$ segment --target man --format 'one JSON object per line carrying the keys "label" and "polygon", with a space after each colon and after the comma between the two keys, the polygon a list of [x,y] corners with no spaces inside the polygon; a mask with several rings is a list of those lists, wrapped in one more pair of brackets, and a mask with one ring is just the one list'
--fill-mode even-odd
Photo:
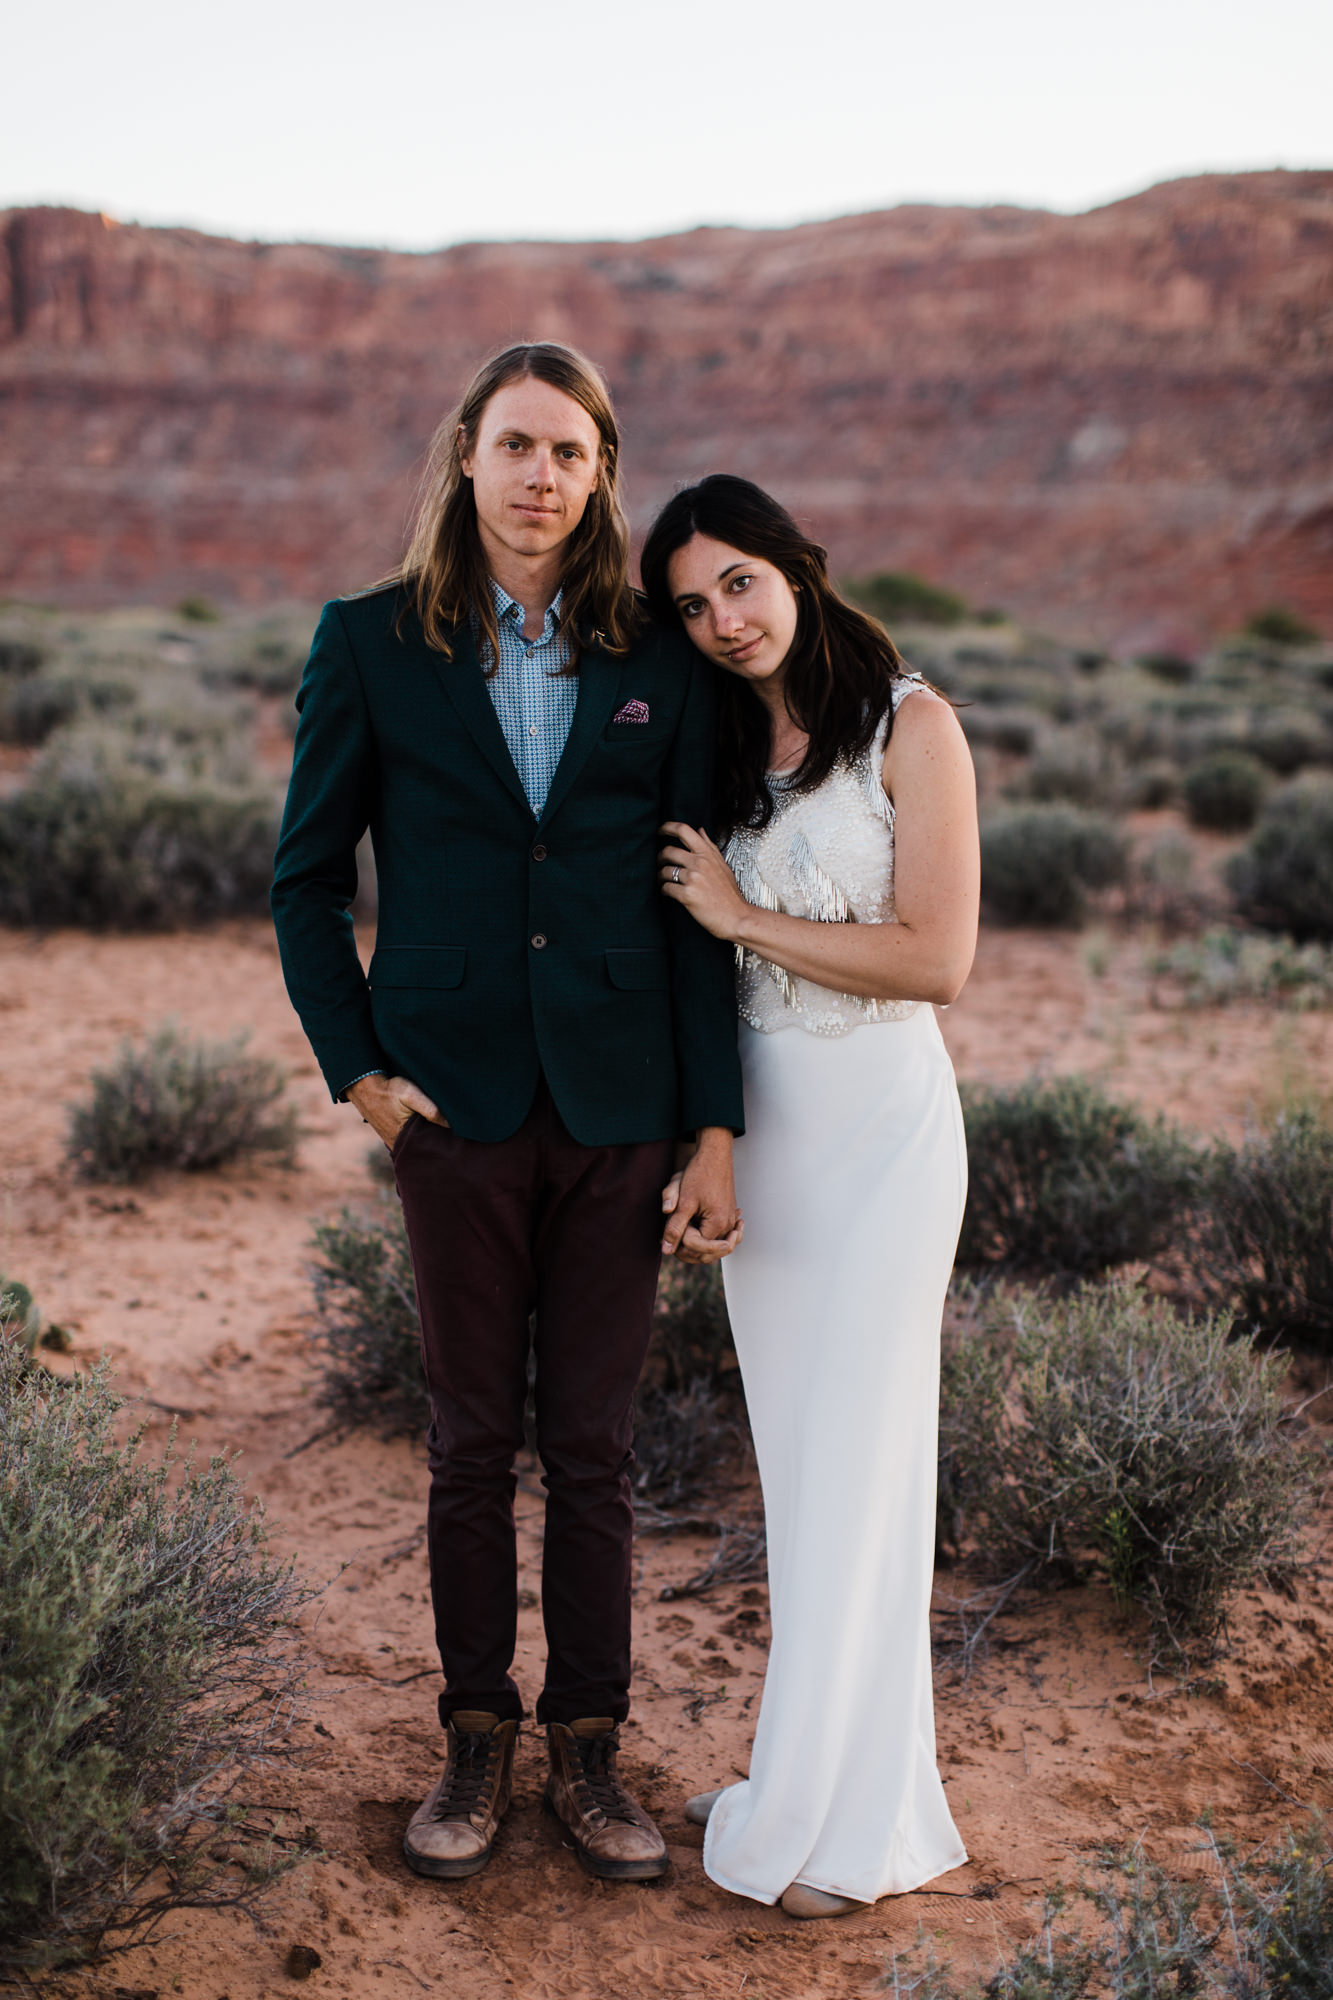
{"label": "man", "polygon": [[[550,1768],[546,1797],[595,1875],[650,1880],[667,1868],[664,1841],[616,1775],[617,1727],[628,1711],[632,1399],[647,1343],[660,1253],[711,1260],[738,1241],[730,1143],[742,1120],[730,954],[657,890],[657,832],[664,820],[707,821],[714,731],[710,668],[683,638],[649,627],[627,582],[628,535],[617,492],[618,434],[606,389],[583,357],[546,342],[509,348],[484,367],[435,439],[420,523],[401,573],[389,586],[325,607],[302,684],[293,772],[276,865],[273,907],[289,991],[335,1098],[348,1098],[391,1150],[412,1251],[431,1411],[428,1540],[448,1761],[404,1837],[407,1861],[423,1875],[458,1878],[483,1868],[508,1801],[521,1698],[510,1673],[516,1639],[515,1458],[522,1442],[531,1316],[535,1313],[537,1435],[548,1495],[541,1595],[549,1656],[536,1719],[546,1725]],[[357,841],[370,827],[380,893],[376,951],[363,976],[350,923]],[[683,1137],[690,1148],[663,1240],[661,1194]]]}

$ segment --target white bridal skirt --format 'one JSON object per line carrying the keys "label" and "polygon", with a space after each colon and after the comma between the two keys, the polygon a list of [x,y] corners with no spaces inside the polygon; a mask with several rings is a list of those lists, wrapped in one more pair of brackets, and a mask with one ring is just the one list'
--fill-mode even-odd
{"label": "white bridal skirt", "polygon": [[704,1869],[723,1888],[772,1905],[793,1882],[864,1901],[913,1889],[967,1860],[936,1767],[928,1616],[934,1552],[940,1324],[966,1193],[966,1150],[954,1074],[930,1005],[903,1020],[865,1024],[836,1039],[790,1028],[766,1035],[741,1024],[747,1129],[736,1150],[737,1195],[746,1220],[743,1245],[722,1267],[761,1475],[767,1528],[773,1639],[748,1779],[723,1792],[706,1827]]}

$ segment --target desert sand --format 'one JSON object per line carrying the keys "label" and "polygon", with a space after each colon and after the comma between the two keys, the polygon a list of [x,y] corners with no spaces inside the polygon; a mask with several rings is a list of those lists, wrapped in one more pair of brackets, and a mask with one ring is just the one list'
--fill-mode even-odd
{"label": "desert sand", "polygon": [[[671,1875],[650,1888],[592,1882],[539,1808],[545,1751],[534,1731],[520,1741],[517,1796],[486,1874],[458,1886],[419,1881],[400,1860],[400,1830],[434,1777],[441,1748],[421,1524],[426,1472],[417,1441],[325,1436],[309,1322],[311,1222],[373,1195],[366,1133],[351,1111],[330,1105],[283,992],[272,936],[258,923],[159,938],[0,935],[1,1066],[6,1114],[0,1268],[30,1283],[45,1314],[71,1330],[75,1349],[52,1366],[85,1368],[107,1353],[159,1444],[174,1420],[182,1440],[236,1452],[247,1488],[265,1504],[274,1541],[323,1589],[307,1616],[310,1705],[300,1772],[277,1769],[264,1796],[317,1830],[324,1850],[271,1896],[259,1927],[235,1914],[182,1915],[155,1941],[59,1987],[70,1995],[255,2000],[293,1990],[283,1964],[293,1942],[319,1952],[309,1991],[397,2000],[437,1990],[463,2000],[627,2000],[627,1996],[744,1995],[753,2000],[868,1994],[921,1929],[964,1976],[1035,1931],[1044,1889],[1070,1880],[1101,1844],[1143,1841],[1159,1860],[1190,1868],[1195,1816],[1205,1807],[1245,1846],[1333,1797],[1333,1571],[1324,1513],[1293,1597],[1255,1591],[1236,1605],[1229,1651],[1189,1688],[1147,1670],[1142,1634],[1091,1588],[1026,1600],[1001,1614],[990,1653],[963,1686],[947,1660],[950,1619],[942,1602],[937,1710],[940,1763],[971,1863],[924,1891],[835,1923],[803,1925],[715,1890],[700,1869],[701,1834],[682,1819],[686,1795],[744,1772],[766,1656],[766,1590],[755,1582],[668,1602],[661,1592],[699,1569],[716,1545],[700,1536],[639,1543],[634,1704],[621,1761],[670,1841]],[[1333,1020],[1243,1006],[1177,1014],[1152,1006],[1135,941],[986,931],[971,984],[943,1023],[961,1075],[1001,1082],[1040,1068],[1090,1071],[1117,1091],[1200,1130],[1229,1132],[1331,1069]],[[295,1168],[264,1164],[116,1189],[77,1183],[61,1160],[66,1108],[120,1043],[171,1016],[195,1036],[251,1030],[253,1049],[286,1065],[305,1128]],[[543,1510],[536,1468],[525,1469],[518,1502],[525,1591],[517,1672],[530,1699],[538,1688],[542,1633],[534,1594]],[[957,1571],[940,1574],[940,1599],[974,1586]]]}

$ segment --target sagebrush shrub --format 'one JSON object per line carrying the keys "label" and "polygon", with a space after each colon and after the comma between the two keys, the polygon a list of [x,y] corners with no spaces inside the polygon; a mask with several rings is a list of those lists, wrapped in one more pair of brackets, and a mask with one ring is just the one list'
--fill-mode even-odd
{"label": "sagebrush shrub", "polygon": [[281,1752],[298,1703],[300,1670],[291,1624],[308,1592],[292,1571],[267,1557],[260,1513],[248,1507],[229,1465],[145,1461],[141,1431],[120,1442],[121,1399],[105,1368],[65,1383],[29,1366],[17,1343],[0,1335],[0,1868],[0,1966],[34,1968],[87,1959],[109,1942],[143,1934],[174,1908],[248,1904],[310,1844],[302,1835],[288,1841],[263,1810],[243,1804],[250,1774]]}
{"label": "sagebrush shrub", "polygon": [[221,1042],[192,1041],[167,1022],[139,1048],[126,1041],[111,1067],[91,1075],[91,1098],[71,1110],[65,1153],[85,1178],[127,1182],[159,1167],[185,1171],[213,1168],[248,1152],[269,1152],[291,1159],[297,1135],[296,1111],[280,1102],[286,1084],[275,1064],[245,1054],[246,1033]]}
{"label": "sagebrush shrub", "polygon": [[1290,777],[1306,766],[1328,761],[1331,744],[1329,733],[1317,716],[1300,709],[1266,709],[1258,716],[1251,734],[1253,752],[1269,769],[1281,776]]}
{"label": "sagebrush shrub", "polygon": [[1004,1295],[972,1342],[998,1343],[1004,1356],[1004,1396],[998,1416],[992,1402],[968,1431],[955,1411],[955,1447],[971,1467],[971,1529],[988,1562],[1008,1571],[1026,1566],[1033,1582],[1095,1573],[1108,1583],[1119,1603],[1146,1611],[1159,1649],[1207,1650],[1215,1640],[1234,1592],[1289,1570],[1297,1560],[1299,1528],[1316,1479],[1315,1457],[1288,1437],[1280,1392],[1286,1361],[1231,1342],[1229,1316],[1194,1320],[1146,1294],[1133,1278],[1118,1276],[1058,1300],[1038,1293]]}
{"label": "sagebrush shrub", "polygon": [[1247,831],[1254,823],[1264,796],[1266,781],[1263,767],[1256,758],[1239,750],[1221,749],[1201,759],[1186,771],[1181,786],[1188,818],[1193,825],[1206,830],[1224,832]]}
{"label": "sagebrush shrub", "polygon": [[1148,953],[1145,966],[1151,974],[1174,982],[1185,1005],[1223,1005],[1234,1001],[1257,1000],[1304,1009],[1333,1005],[1333,949],[1316,943],[1297,944],[1290,938],[1215,926],[1201,936],[1183,938],[1170,947]]}
{"label": "sagebrush shrub", "polygon": [[420,1330],[406,1229],[397,1199],[389,1199],[371,1216],[345,1209],[337,1220],[316,1225],[313,1235],[318,1260],[313,1267],[318,1339],[323,1353],[323,1397],[339,1418],[350,1423],[366,1423],[387,1433],[424,1430],[429,1414],[420,1348]]}
{"label": "sagebrush shrub", "polygon": [[1228,863],[1227,878],[1241,913],[1266,929],[1288,932],[1298,940],[1333,942],[1333,783],[1305,780],[1271,797],[1247,846]]}
{"label": "sagebrush shrub", "polygon": [[1203,1292],[1219,1309],[1234,1311],[1240,1326],[1268,1340],[1333,1352],[1333,1120],[1318,1106],[1306,1105],[1280,1114],[1267,1130],[1255,1133],[1236,1149],[1217,1143],[1207,1163],[1199,1239],[1192,1261]]}
{"label": "sagebrush shrub", "polygon": [[1243,628],[1245,635],[1281,645],[1303,645],[1318,641],[1321,635],[1310,622],[1287,607],[1278,605],[1268,607],[1253,615]]}
{"label": "sagebrush shrub", "polygon": [[[1333,1993],[1333,1850],[1325,1823],[1315,1814],[1304,1828],[1285,1830],[1270,1848],[1242,1855],[1204,1820],[1194,1854],[1211,1857],[1208,1872],[1183,1879],[1168,1873],[1139,1846],[1121,1854],[1105,1851],[1087,1865],[1075,1889],[1047,1891],[1038,1934],[1018,1948],[1007,1947],[985,1983],[956,1984],[923,1934],[912,1952],[895,1952],[881,1987],[904,2000],[1111,2000],[1165,2000],[1165,1996],[1217,1995],[1222,2000],[1323,2000]],[[1071,1905],[1081,1908],[1077,1927],[1068,1926]]]}
{"label": "sagebrush shrub", "polygon": [[981,876],[983,905],[999,921],[1012,924],[1076,925],[1085,914],[1088,891],[1109,887],[1124,878],[1127,860],[1126,841],[1109,821],[1070,806],[1035,806],[998,815],[981,827]]}
{"label": "sagebrush shrub", "polygon": [[911,572],[882,571],[846,584],[847,593],[857,604],[890,627],[897,624],[957,625],[967,615],[967,607],[962,599]]}
{"label": "sagebrush shrub", "polygon": [[961,1088],[969,1161],[969,1192],[958,1252],[958,1264],[1042,1273],[1090,1275],[1125,1262],[1150,1259],[1173,1239],[1194,1197],[1200,1169],[1185,1137],[1160,1118],[1149,1120],[1131,1106],[1111,1098],[1089,1079],[1076,1076],[1032,1078],[1007,1089],[965,1083]]}
{"label": "sagebrush shrub", "polygon": [[0,679],[0,742],[28,749],[40,745],[77,712],[80,696],[79,687],[67,680],[52,680],[40,677],[16,679],[7,684]]}
{"label": "sagebrush shrub", "polygon": [[164,928],[265,911],[277,830],[277,806],[267,794],[233,789],[208,781],[185,782],[128,766],[104,765],[39,772],[21,789],[0,800],[0,921],[19,925]]}
{"label": "sagebrush shrub", "polygon": [[1192,657],[1173,651],[1156,651],[1138,655],[1135,663],[1154,678],[1165,683],[1177,685],[1186,684],[1193,680],[1197,672],[1197,663]]}

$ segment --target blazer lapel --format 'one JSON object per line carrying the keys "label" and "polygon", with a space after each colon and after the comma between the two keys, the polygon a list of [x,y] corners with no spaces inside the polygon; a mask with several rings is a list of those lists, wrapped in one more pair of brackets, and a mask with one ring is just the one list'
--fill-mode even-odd
{"label": "blazer lapel", "polygon": [[579,661],[579,693],[574,717],[564,750],[556,769],[541,816],[541,824],[549,822],[570,790],[613,712],[620,681],[622,663],[608,655],[594,644],[582,650]]}
{"label": "blazer lapel", "polygon": [[504,786],[531,817],[531,808],[502,730],[494,704],[482,674],[474,641],[467,627],[458,627],[450,634],[455,656],[450,660],[422,645],[449,700]]}

